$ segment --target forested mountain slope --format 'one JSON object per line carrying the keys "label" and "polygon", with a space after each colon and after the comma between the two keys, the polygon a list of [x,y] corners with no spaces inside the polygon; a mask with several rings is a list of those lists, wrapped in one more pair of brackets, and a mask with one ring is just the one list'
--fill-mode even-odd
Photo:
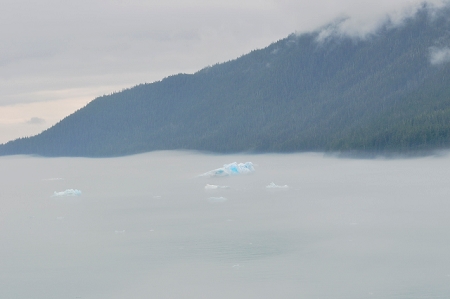
{"label": "forested mountain slope", "polygon": [[350,150],[379,152],[392,151],[400,152],[450,147],[450,8],[444,8],[431,14],[425,6],[413,17],[408,19],[400,26],[385,25],[368,38],[360,39],[334,34],[324,38],[319,31],[300,35],[292,35],[263,49],[254,51],[235,60],[208,67],[194,74],[178,74],[154,83],[138,85],[127,90],[98,98],[52,127],[38,135],[9,142],[0,146],[0,154],[35,154],[47,156],[116,156],[155,150],[178,149],[193,149],[224,153],[243,152],[346,151]]}

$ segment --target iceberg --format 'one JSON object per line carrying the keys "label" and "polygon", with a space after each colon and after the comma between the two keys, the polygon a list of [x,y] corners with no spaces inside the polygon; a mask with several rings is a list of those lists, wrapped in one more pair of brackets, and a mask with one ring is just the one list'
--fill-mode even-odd
{"label": "iceberg", "polygon": [[222,177],[242,174],[246,174],[254,172],[255,170],[252,162],[238,163],[234,162],[229,164],[223,164],[225,165],[221,168],[215,169],[207,172],[199,176],[206,177]]}
{"label": "iceberg", "polygon": [[205,184],[207,185],[203,188],[206,190],[211,190],[224,189],[228,189],[231,187],[227,186],[223,186],[215,185]]}
{"label": "iceberg", "polygon": [[270,183],[270,184],[265,187],[268,189],[288,189],[289,187],[288,185],[284,185],[284,186],[277,185],[273,182]]}
{"label": "iceberg", "polygon": [[66,190],[61,192],[57,192],[55,191],[53,195],[54,197],[59,196],[79,196],[81,195],[81,191],[76,189],[68,189]]}

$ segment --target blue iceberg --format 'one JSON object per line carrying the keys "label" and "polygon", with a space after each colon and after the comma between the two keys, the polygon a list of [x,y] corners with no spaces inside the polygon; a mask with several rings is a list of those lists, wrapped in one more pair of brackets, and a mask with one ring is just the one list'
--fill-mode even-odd
{"label": "blue iceberg", "polygon": [[61,192],[57,192],[55,191],[53,195],[54,197],[59,196],[79,196],[81,195],[81,191],[76,189],[68,189],[66,190]]}
{"label": "blue iceberg", "polygon": [[215,169],[207,172],[201,175],[201,176],[212,177],[220,177],[251,173],[255,171],[254,167],[252,162],[238,163],[234,162],[229,164],[223,164],[225,165],[221,168]]}

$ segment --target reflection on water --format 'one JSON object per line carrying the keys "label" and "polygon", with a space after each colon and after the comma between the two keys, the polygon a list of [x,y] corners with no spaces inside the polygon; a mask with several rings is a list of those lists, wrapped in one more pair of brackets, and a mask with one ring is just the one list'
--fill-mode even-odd
{"label": "reflection on water", "polygon": [[[317,154],[221,156],[179,152],[157,152],[129,157],[111,159],[8,157],[0,158],[2,173],[0,189],[0,298],[330,298],[450,298],[450,157],[389,160],[336,159]],[[255,173],[215,178],[198,176],[231,162],[254,162]],[[52,196],[56,192],[70,189],[82,191],[80,196]],[[226,188],[204,188],[208,186],[226,186]],[[272,184],[285,188],[266,188]]]}

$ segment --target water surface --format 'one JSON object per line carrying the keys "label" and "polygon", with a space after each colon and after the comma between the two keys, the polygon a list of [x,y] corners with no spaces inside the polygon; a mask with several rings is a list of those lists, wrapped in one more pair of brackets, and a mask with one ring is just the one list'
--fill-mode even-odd
{"label": "water surface", "polygon": [[[269,155],[227,155],[223,156],[181,152],[157,152],[128,157],[104,159],[70,158],[0,157],[2,175],[0,189],[0,298],[287,298],[450,298],[450,160],[448,156],[393,160],[377,159],[369,160],[339,159],[316,154]],[[201,173],[235,162],[254,162],[256,171],[252,174],[222,178],[198,178]],[[67,189],[82,190],[81,196],[51,196]],[[228,186],[218,190],[205,190],[206,184]],[[265,188],[272,182],[290,188],[272,189]]]}

